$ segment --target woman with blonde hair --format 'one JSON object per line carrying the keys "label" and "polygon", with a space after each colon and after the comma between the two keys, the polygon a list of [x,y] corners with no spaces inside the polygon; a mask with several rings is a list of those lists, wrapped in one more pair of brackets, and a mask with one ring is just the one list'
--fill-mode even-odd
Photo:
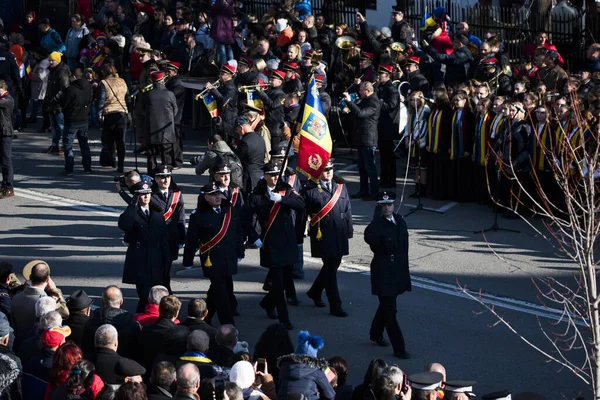
{"label": "woman with blonde hair", "polygon": [[102,143],[104,147],[108,148],[110,159],[114,167],[114,158],[115,146],[118,158],[117,171],[122,174],[124,169],[125,149],[125,134],[127,129],[129,108],[129,94],[127,86],[124,80],[118,76],[118,72],[112,64],[105,64],[102,68],[102,74],[104,78],[100,82],[98,89],[98,105],[100,120],[103,121],[103,128]]}

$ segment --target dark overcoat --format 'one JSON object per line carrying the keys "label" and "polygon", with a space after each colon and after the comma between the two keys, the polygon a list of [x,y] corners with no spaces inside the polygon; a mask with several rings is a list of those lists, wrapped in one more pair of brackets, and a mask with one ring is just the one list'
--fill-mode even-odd
{"label": "dark overcoat", "polygon": [[174,94],[163,85],[159,84],[155,84],[154,89],[146,92],[144,97],[145,115],[144,133],[147,144],[154,145],[174,144],[176,142],[175,127],[175,116],[178,111],[177,102]]}
{"label": "dark overcoat", "polygon": [[186,220],[184,199],[176,184],[172,181],[171,185],[168,192],[168,196],[166,202],[164,199],[161,192],[155,184],[153,187],[153,191],[151,199],[151,206],[158,212],[162,212],[164,219],[164,214],[169,210],[176,192],[180,193],[180,195],[173,213],[171,215],[166,221],[169,241],[169,249],[172,260],[177,260],[179,251],[179,246],[185,244],[186,230],[185,220]]}
{"label": "dark overcoat", "polygon": [[392,82],[390,79],[384,84],[377,87],[377,96],[380,100],[381,104],[381,109],[378,124],[378,140],[390,140],[399,139],[398,123],[399,105],[399,94],[396,86]]}

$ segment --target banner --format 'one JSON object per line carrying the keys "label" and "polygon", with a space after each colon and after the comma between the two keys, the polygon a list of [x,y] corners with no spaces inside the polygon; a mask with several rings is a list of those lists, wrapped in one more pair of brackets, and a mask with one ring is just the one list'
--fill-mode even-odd
{"label": "banner", "polygon": [[209,93],[208,93],[203,97],[203,101],[212,118],[216,118],[219,114],[218,109],[218,105],[216,101],[213,96]]}
{"label": "banner", "polygon": [[247,94],[247,105],[252,106],[262,110],[260,113],[261,116],[264,116],[264,105],[262,101],[257,95],[257,91],[248,91]]}
{"label": "banner", "polygon": [[297,170],[302,172],[315,182],[318,182],[323,170],[329,159],[332,151],[332,141],[326,117],[324,115],[318,89],[313,75],[310,79],[304,105],[300,135],[300,140],[297,165]]}

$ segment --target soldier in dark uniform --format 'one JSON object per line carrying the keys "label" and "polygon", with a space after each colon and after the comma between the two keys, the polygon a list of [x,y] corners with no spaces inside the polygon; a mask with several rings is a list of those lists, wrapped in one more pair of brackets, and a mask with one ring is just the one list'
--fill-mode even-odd
{"label": "soldier in dark uniform", "polygon": [[[179,248],[185,244],[185,238],[186,234],[185,225],[185,206],[183,197],[179,188],[172,178],[172,167],[161,165],[155,168],[153,172],[155,177],[152,189],[151,206],[155,207],[157,212],[162,212],[168,229],[171,260],[174,261],[178,259]],[[168,288],[170,293],[172,292],[170,286],[170,274],[171,264],[169,264],[166,276],[166,283],[164,286]]]}
{"label": "soldier in dark uniform", "polygon": [[372,63],[373,62],[374,54],[369,52],[362,52],[360,56],[360,70],[358,73],[359,76],[355,79],[355,92],[357,92],[361,82],[367,82],[376,83],[378,80],[378,74]]}
{"label": "soldier in dark uniform", "polygon": [[399,94],[397,88],[391,81],[391,77],[394,67],[391,65],[381,64],[379,67],[379,84],[377,87],[377,96],[381,105],[380,117],[378,121],[378,145],[380,152],[380,186],[383,188],[392,188],[396,186],[396,158],[394,154],[394,148],[393,139],[399,139],[398,123],[399,105]]}
{"label": "soldier in dark uniform", "polygon": [[257,95],[263,103],[265,116],[265,123],[271,135],[271,147],[275,148],[282,139],[282,128],[284,124],[284,104],[285,94],[281,87],[285,77],[285,72],[278,70],[272,70],[270,77],[270,88],[265,91],[257,91]]}
{"label": "soldier in dark uniform", "polygon": [[200,245],[200,257],[204,276],[210,279],[210,287],[207,294],[207,307],[210,313],[205,320],[209,323],[212,316],[216,311],[221,325],[234,323],[234,306],[231,302],[233,295],[233,285],[229,286],[232,276],[237,274],[238,261],[244,258],[244,238],[242,233],[240,216],[238,212],[225,197],[218,182],[212,182],[202,188],[203,197],[200,203],[190,216],[189,228],[186,240],[183,265],[191,267],[198,244]]}
{"label": "soldier in dark uniform", "polygon": [[324,288],[330,305],[330,314],[339,317],[344,317],[348,315],[343,309],[337,283],[337,272],[343,256],[349,254],[349,239],[353,237],[352,212],[350,200],[345,183],[341,178],[334,177],[333,167],[333,162],[330,158],[321,176],[319,183],[309,181],[306,186],[304,196],[306,207],[306,213],[310,215],[310,229],[309,234],[311,242],[311,255],[322,259],[323,265],[315,281],[307,293],[317,307],[326,307],[320,298]]}
{"label": "soldier in dark uniform", "polygon": [[406,79],[410,86],[411,93],[417,91],[421,91],[425,97],[429,97],[431,92],[430,87],[429,81],[421,73],[419,68],[420,62],[420,57],[416,56],[409,56],[406,60],[405,71],[406,69]]}
{"label": "soldier in dark uniform", "polygon": [[303,85],[298,74],[298,64],[295,62],[285,62],[283,65],[283,70],[285,73],[285,82],[283,86],[283,92],[286,94],[296,93],[297,94],[301,93],[304,90]]}
{"label": "soldier in dark uniform", "polygon": [[258,85],[258,74],[250,69],[253,67],[253,60],[247,57],[241,57],[238,63],[238,72],[234,80],[235,87],[244,86]]}
{"label": "soldier in dark uniform", "polygon": [[235,67],[228,64],[223,64],[220,71],[219,76],[220,85],[217,89],[209,82],[206,87],[217,103],[218,107],[219,115],[222,121],[221,128],[222,133],[225,138],[227,143],[231,146],[235,141],[234,128],[234,122],[238,112],[238,91],[233,79],[235,72]]}
{"label": "soldier in dark uniform", "polygon": [[177,112],[175,115],[175,131],[176,143],[174,147],[174,167],[179,168],[183,166],[183,140],[181,126],[182,115],[183,113],[186,94],[185,88],[182,83],[178,75],[178,71],[180,66],[178,62],[169,61],[166,65],[166,73],[167,75],[165,87],[175,95],[177,106]]}
{"label": "soldier in dark uniform", "polygon": [[161,71],[157,71],[150,73],[154,88],[144,94],[145,122],[144,128],[145,136],[145,140],[148,147],[147,166],[149,176],[158,164],[173,166],[174,162],[174,146],[176,145],[175,124],[175,117],[178,112],[177,102],[174,94],[168,90],[164,85],[164,80],[165,74]]}
{"label": "soldier in dark uniform", "polygon": [[245,194],[251,192],[259,181],[262,174],[262,166],[264,165],[265,149],[265,145],[264,141],[257,133],[252,130],[250,123],[245,116],[237,117],[235,124],[236,133],[240,138],[238,145],[235,151],[236,155],[238,156],[243,168],[243,190]]}
{"label": "soldier in dark uniform", "polygon": [[150,206],[152,190],[150,184],[143,182],[137,182],[132,189],[137,195],[137,201],[132,203],[120,216],[118,225],[126,234],[129,241],[123,273],[123,283],[135,284],[139,299],[136,312],[142,312],[146,305],[149,292],[151,287],[157,285],[165,285],[167,278],[166,274],[171,263],[171,258],[169,250],[169,240],[168,229],[162,212],[157,211]]}
{"label": "soldier in dark uniform", "polygon": [[397,296],[411,289],[411,280],[409,270],[408,249],[409,243],[407,226],[402,216],[394,213],[394,201],[396,197],[395,193],[383,191],[376,196],[376,201],[381,206],[382,214],[375,217],[365,230],[364,239],[374,253],[370,268],[372,294],[379,297],[379,306],[371,324],[370,339],[380,346],[387,346],[388,342],[382,336],[386,329],[392,345],[395,356],[402,359],[410,359],[410,354],[406,351],[404,338],[396,317],[397,308],[396,304]]}
{"label": "soldier in dark uniform", "polygon": [[[264,178],[260,180],[254,191],[250,194],[244,207],[243,217],[245,230],[249,242],[260,248],[260,265],[271,270],[271,276],[272,284],[269,292],[262,300],[260,304],[267,312],[268,317],[273,319],[277,318],[289,330],[293,329],[289,316],[284,294],[283,273],[291,273],[291,268],[284,268],[294,264],[298,257],[296,246],[296,236],[291,210],[300,211],[304,208],[304,202],[301,196],[288,184],[281,182],[277,186],[281,165],[269,161],[264,167]],[[253,221],[255,215],[260,228],[260,233],[256,228]]]}

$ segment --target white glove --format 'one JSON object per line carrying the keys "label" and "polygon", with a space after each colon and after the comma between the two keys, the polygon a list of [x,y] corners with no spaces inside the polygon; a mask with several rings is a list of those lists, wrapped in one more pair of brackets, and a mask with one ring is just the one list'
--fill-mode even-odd
{"label": "white glove", "polygon": [[270,195],[270,200],[276,202],[276,203],[281,202],[282,198],[282,197],[279,193],[273,192],[271,190],[269,197]]}
{"label": "white glove", "polygon": [[254,243],[254,246],[258,248],[261,248],[263,243],[262,243],[261,239],[257,239]]}

